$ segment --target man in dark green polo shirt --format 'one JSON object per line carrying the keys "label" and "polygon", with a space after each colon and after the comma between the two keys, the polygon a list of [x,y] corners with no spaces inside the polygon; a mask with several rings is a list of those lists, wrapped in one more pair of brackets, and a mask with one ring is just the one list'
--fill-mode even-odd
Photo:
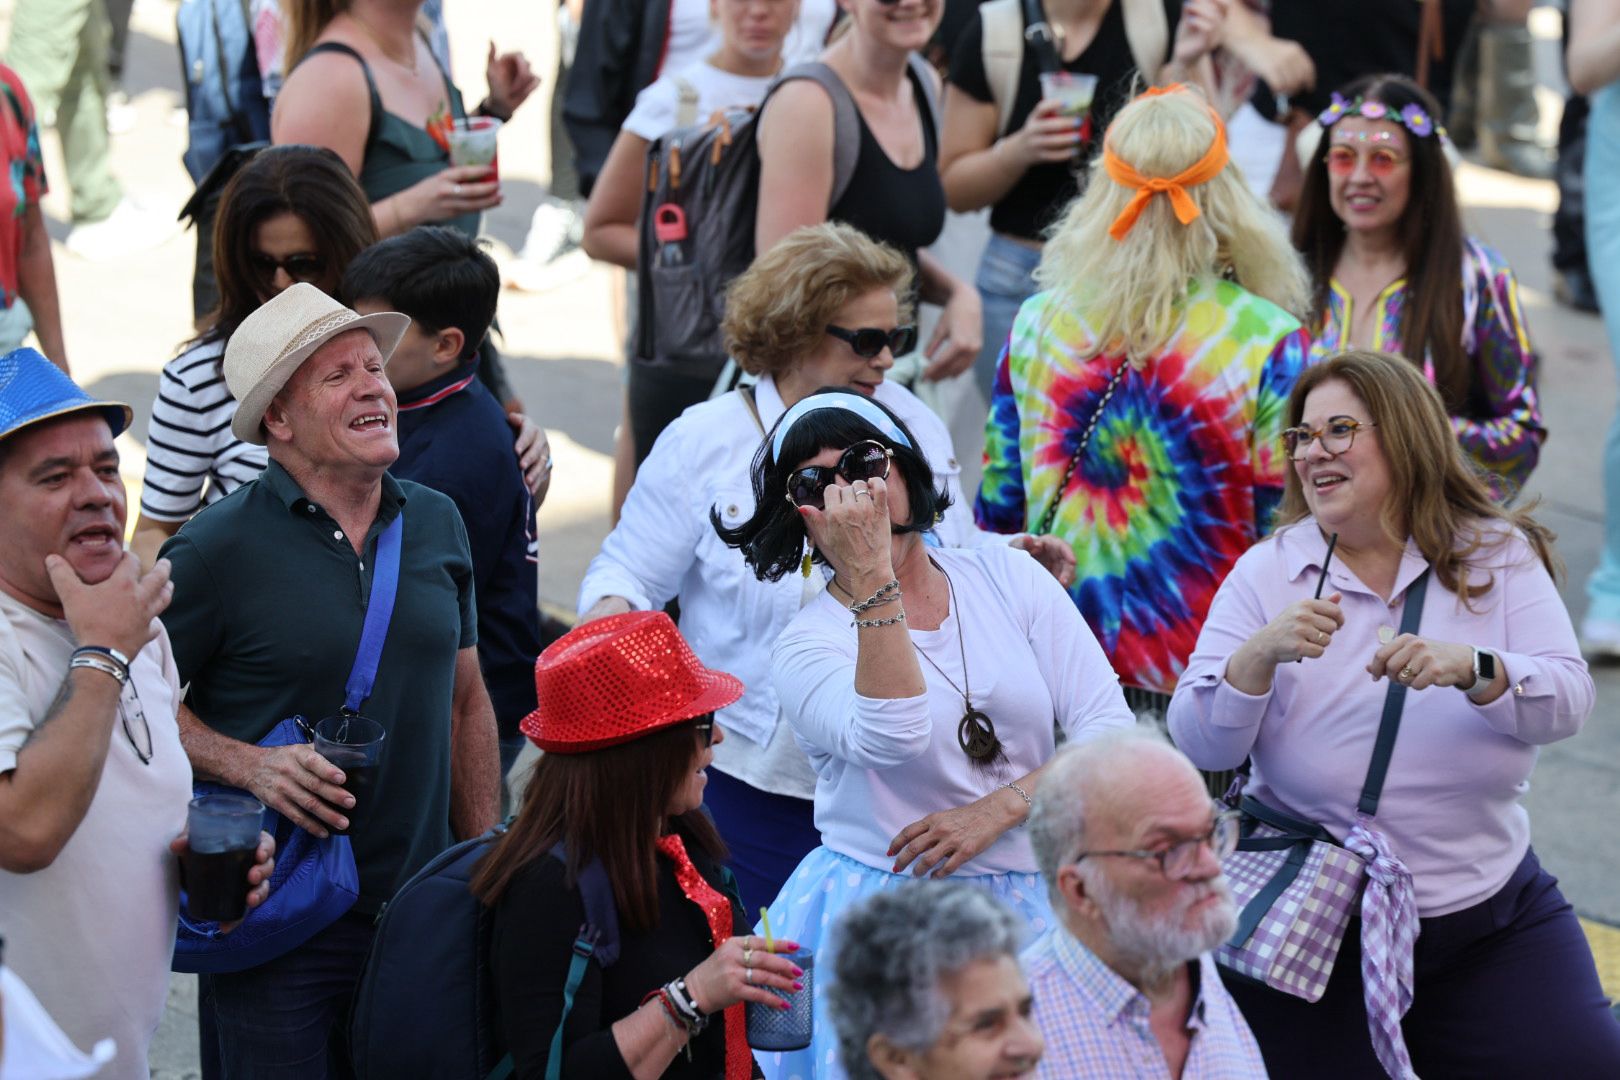
{"label": "man in dark green polo shirt", "polygon": [[[362,891],[353,911],[294,951],[248,972],[203,976],[216,1016],[225,1076],[347,1076],[339,1035],[370,939],[373,917],[401,883],[450,842],[484,832],[498,817],[496,721],[479,671],[471,557],[461,518],[448,497],[385,473],[398,455],[395,397],[382,370],[409,321],[395,312],[359,317],[310,285],[298,283],[267,303],[245,321],[227,345],[224,367],[228,386],[240,403],[231,427],[239,439],[268,445],[270,462],[262,476],[197,514],[162,550],[173,566],[176,600],[164,615],[182,682],[191,684],[180,717],[182,738],[196,775],[248,789],[270,807],[317,835],[349,825]],[[404,522],[397,595],[372,694],[362,710],[388,730],[375,786],[361,805],[339,786],[341,772],[307,745],[266,750],[254,745],[287,715],[317,720],[340,710],[369,598],[378,535],[400,514]]]}

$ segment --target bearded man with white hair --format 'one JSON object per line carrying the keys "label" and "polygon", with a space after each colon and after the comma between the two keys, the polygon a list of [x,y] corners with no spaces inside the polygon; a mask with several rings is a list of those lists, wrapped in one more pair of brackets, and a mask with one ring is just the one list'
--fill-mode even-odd
{"label": "bearded man with white hair", "polygon": [[1032,845],[1061,925],[1026,951],[1023,957],[1046,1047],[1039,1077],[1244,1078],[1267,1076],[1255,1038],[1219,978],[1210,952],[1233,934],[1237,913],[1220,866],[1237,842],[1237,815],[1212,801],[1191,762],[1161,738],[1144,732],[1125,732],[1068,747],[1052,761],[1038,789],[1028,824]]}

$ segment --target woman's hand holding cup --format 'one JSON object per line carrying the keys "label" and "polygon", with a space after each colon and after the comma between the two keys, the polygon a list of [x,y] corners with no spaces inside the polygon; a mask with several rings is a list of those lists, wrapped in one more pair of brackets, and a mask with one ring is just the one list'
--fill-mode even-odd
{"label": "woman's hand holding cup", "polygon": [[777,954],[798,952],[798,943],[777,939],[768,950],[765,939],[757,935],[730,937],[706,959],[685,976],[685,983],[694,1005],[705,1014],[713,1014],[739,1002],[749,1002],[784,1010],[790,1005],[782,996],[771,993],[772,988],[788,995],[800,989],[803,970],[791,961]]}

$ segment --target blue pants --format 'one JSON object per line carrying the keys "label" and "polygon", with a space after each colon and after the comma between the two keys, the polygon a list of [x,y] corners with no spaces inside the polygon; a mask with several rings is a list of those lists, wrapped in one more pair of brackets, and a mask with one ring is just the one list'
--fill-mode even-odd
{"label": "blue pants", "polygon": [[992,233],[981,257],[975,283],[981,295],[983,314],[983,345],[974,367],[975,381],[986,402],[990,402],[997,368],[1021,304],[1038,289],[1032,275],[1041,258],[1041,251],[1024,246],[1000,234]]}
{"label": "blue pants", "polygon": [[[1620,1023],[1609,1011],[1588,945],[1573,910],[1531,850],[1504,887],[1490,899],[1450,915],[1422,919],[1415,950],[1415,998],[1402,1026],[1416,1073],[1423,1077],[1557,1077],[1561,1080],[1620,1077]],[[1271,1077],[1378,1078],[1385,1075],[1372,1050],[1363,999],[1359,920],[1352,920],[1323,999],[1314,1005],[1222,970],[1222,976],[1257,1038]]]}
{"label": "blue pants", "polygon": [[820,844],[820,835],[813,822],[813,801],[765,792],[710,767],[704,802],[730,852],[729,866],[736,878],[745,910],[751,918],[758,908],[772,903],[789,876],[808,853]]}
{"label": "blue pants", "polygon": [[[1612,83],[1591,95],[1585,168],[1586,237],[1588,261],[1606,327],[1612,356],[1620,367],[1620,200],[1611,196],[1620,195],[1620,84]],[[1589,617],[1620,623],[1620,411],[1608,428],[1603,457],[1605,517],[1604,539],[1598,565],[1587,584],[1590,601]]]}
{"label": "blue pants", "polygon": [[374,932],[373,915],[348,914],[295,950],[264,965],[240,973],[200,976],[199,993],[211,1002],[219,1041],[219,1056],[225,1080],[344,1080],[353,1076],[347,1032],[352,1001]]}

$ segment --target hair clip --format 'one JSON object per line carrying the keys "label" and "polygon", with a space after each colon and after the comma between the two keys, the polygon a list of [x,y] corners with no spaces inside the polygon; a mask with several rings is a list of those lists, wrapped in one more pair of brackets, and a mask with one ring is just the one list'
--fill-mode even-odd
{"label": "hair clip", "polygon": [[1324,128],[1330,128],[1345,117],[1356,116],[1371,120],[1386,120],[1400,124],[1413,135],[1421,138],[1436,134],[1442,142],[1448,141],[1445,129],[1418,103],[1410,103],[1396,112],[1383,102],[1358,97],[1351,102],[1335,91],[1331,96],[1331,104],[1318,115],[1317,122]]}

